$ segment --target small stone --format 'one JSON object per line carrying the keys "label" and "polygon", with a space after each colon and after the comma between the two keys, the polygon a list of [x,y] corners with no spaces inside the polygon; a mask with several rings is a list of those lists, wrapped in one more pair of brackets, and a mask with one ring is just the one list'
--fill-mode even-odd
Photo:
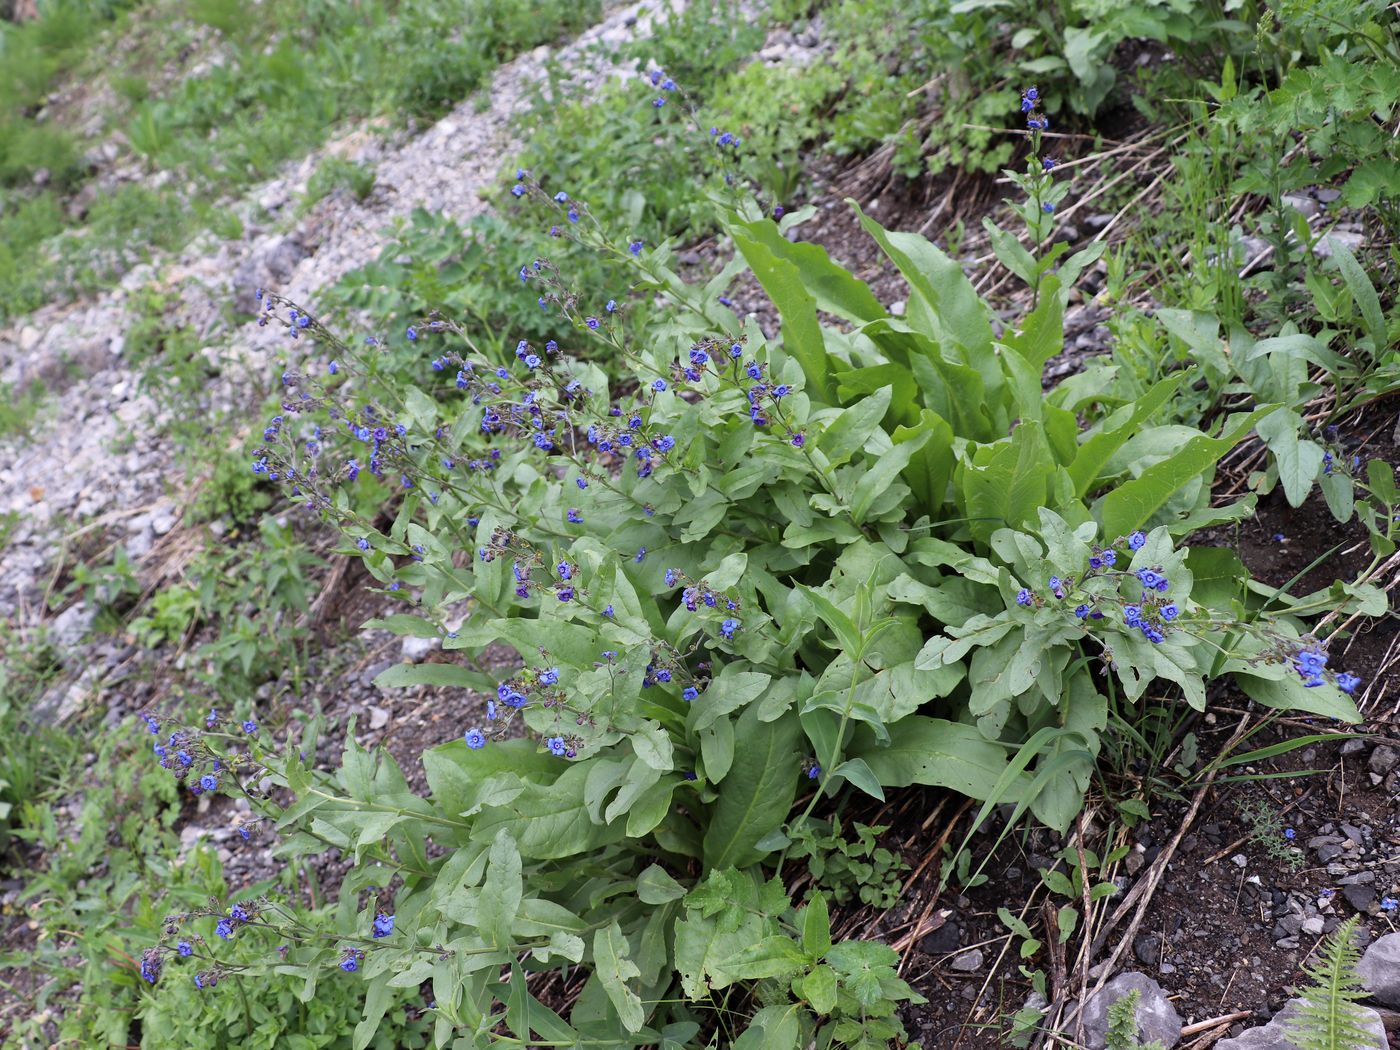
{"label": "small stone", "polygon": [[982,967],[984,959],[983,954],[979,949],[972,949],[963,952],[954,957],[949,964],[950,968],[956,971],[969,973],[977,971]]}
{"label": "small stone", "polygon": [[1306,919],[1301,923],[1301,932],[1313,936],[1319,936],[1323,933],[1325,924],[1323,918],[1314,916]]}
{"label": "small stone", "polygon": [[1343,743],[1339,749],[1339,753],[1344,756],[1354,754],[1366,749],[1366,741],[1362,739],[1350,739]]}
{"label": "small stone", "polygon": [[1148,965],[1157,965],[1161,958],[1162,944],[1160,936],[1154,933],[1150,933],[1137,937],[1134,942],[1134,953],[1141,962]]}
{"label": "small stone", "polygon": [[1247,866],[1248,862],[1247,856],[1241,853],[1231,857],[1231,862],[1241,869],[1245,868]]}
{"label": "small stone", "polygon": [[[1265,1025],[1247,1030],[1237,1037],[1223,1040],[1215,1044],[1214,1050],[1296,1050],[1296,1045],[1289,1037],[1292,1027],[1290,1023],[1300,1010],[1303,1000],[1295,999],[1290,1001]],[[1387,1050],[1385,1031],[1380,1018],[1373,1010],[1358,1008],[1365,1017],[1363,1024],[1370,1036],[1366,1044],[1355,1046],[1353,1050]]]}
{"label": "small stone", "polygon": [[415,663],[420,661],[437,646],[437,640],[433,638],[425,638],[413,636],[405,636],[402,641],[402,653],[403,659]]}
{"label": "small stone", "polygon": [[1393,747],[1386,745],[1380,745],[1375,748],[1371,754],[1368,765],[1371,771],[1380,775],[1384,775],[1395,769],[1400,763],[1400,753]]}
{"label": "small stone", "polygon": [[961,930],[956,922],[948,922],[921,938],[919,945],[920,950],[930,955],[944,955],[957,950],[961,945]]}
{"label": "small stone", "polygon": [[1378,1001],[1389,1007],[1400,1008],[1400,933],[1391,933],[1379,938],[1366,949],[1358,969],[1362,983]]}
{"label": "small stone", "polygon": [[1086,1044],[1089,1050],[1105,1050],[1106,1044],[1109,1007],[1135,989],[1140,993],[1137,1009],[1140,1042],[1160,1041],[1167,1049],[1175,1046],[1180,1040],[1182,1028],[1180,1016],[1158,983],[1141,973],[1126,972],[1110,980],[1099,993],[1091,997],[1085,1005],[1082,1016]]}
{"label": "small stone", "polygon": [[369,712],[370,717],[369,726],[371,730],[377,730],[383,728],[389,720],[389,712],[385,708],[369,705]]}
{"label": "small stone", "polygon": [[1321,258],[1330,258],[1334,252],[1333,244],[1340,244],[1355,254],[1361,250],[1365,240],[1364,235],[1358,231],[1338,230],[1331,231],[1318,240],[1314,248],[1314,253]]}

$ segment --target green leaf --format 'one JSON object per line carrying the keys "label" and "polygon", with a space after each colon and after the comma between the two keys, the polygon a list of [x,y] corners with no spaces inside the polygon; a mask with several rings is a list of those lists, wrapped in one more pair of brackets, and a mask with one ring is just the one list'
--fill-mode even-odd
{"label": "green leaf", "polygon": [[[859,728],[847,753],[863,758],[881,784],[887,787],[904,787],[916,783],[946,787],[982,801],[991,796],[1008,764],[1006,750],[999,745],[986,740],[974,726],[913,714],[890,727],[891,745],[879,747],[873,733],[863,727]],[[1015,801],[1020,795],[1025,778],[1021,777],[1004,795],[1001,801]]]}
{"label": "green leaf", "polygon": [[796,794],[799,772],[798,740],[802,733],[797,718],[790,713],[773,722],[759,723],[756,708],[747,708],[736,725],[734,762],[719,791],[704,840],[704,857],[707,868],[744,867],[760,859],[764,853],[756,848],[757,842],[786,819]]}
{"label": "green leaf", "polygon": [[[957,262],[918,234],[888,231],[864,214],[855,200],[848,200],[866,230],[877,242],[908,282],[912,293],[921,300],[935,321],[936,330],[927,334],[937,338],[948,338],[966,353],[962,363],[972,366],[981,375],[990,396],[1003,385],[993,349],[993,334],[986,305],[977,293]],[[911,324],[916,315],[910,311]]]}
{"label": "green leaf", "polygon": [[799,266],[778,255],[764,243],[737,227],[730,227],[735,243],[780,314],[783,348],[801,366],[805,379],[805,392],[815,401],[830,404],[833,400],[827,354],[822,330],[817,318],[817,302],[804,286]]}
{"label": "green leaf", "polygon": [[1330,683],[1308,689],[1297,675],[1289,672],[1284,678],[1272,679],[1244,673],[1235,673],[1235,679],[1246,694],[1256,702],[1272,708],[1288,711],[1301,711],[1337,720],[1347,724],[1357,724],[1363,720],[1353,701]]}
{"label": "green leaf", "polygon": [[1219,439],[1203,435],[1190,439],[1178,453],[1148,468],[1138,477],[1125,483],[1107,495],[1098,505],[1103,535],[1109,537],[1125,535],[1148,523],[1153,514],[1181,487],[1210,468],[1242,439],[1266,416],[1279,406],[1266,406],[1249,413]]}
{"label": "green leaf", "polygon": [[650,905],[660,905],[684,897],[686,889],[657,864],[651,864],[640,873],[637,880],[637,894],[642,903]]}
{"label": "green leaf", "polygon": [[352,1050],[365,1050],[376,1035],[382,1019],[390,1004],[392,995],[388,982],[393,975],[390,971],[380,974],[369,981],[362,1020],[355,1027],[352,1039]]}
{"label": "green leaf", "polygon": [[384,688],[389,688],[424,685],[457,687],[485,691],[494,691],[496,683],[490,676],[456,664],[432,663],[417,664],[401,663],[388,668],[374,679],[374,684]]}
{"label": "green leaf", "polygon": [[692,731],[704,730],[720,718],[756,700],[770,684],[771,676],[765,673],[738,670],[734,664],[724,668],[705,691],[691,705],[689,722]]}
{"label": "green leaf", "polygon": [[522,862],[520,854],[512,837],[507,829],[501,828],[490,849],[485,880],[477,897],[478,931],[486,942],[501,950],[507,950],[512,946],[511,929],[519,912],[523,895]]}
{"label": "green leaf", "polygon": [[834,422],[827,427],[818,440],[818,446],[833,467],[842,465],[858,452],[879,428],[889,408],[892,397],[892,389],[885,386],[851,406],[840,410]]}
{"label": "green leaf", "polygon": [[813,959],[819,959],[825,956],[832,946],[829,910],[824,896],[818,891],[814,891],[804,912],[802,942],[803,948]]}
{"label": "green leaf", "polygon": [[832,771],[832,776],[840,776],[869,795],[882,802],[885,801],[885,795],[878,779],[865,761],[859,758],[853,758],[842,763]]}
{"label": "green leaf", "polygon": [[818,309],[858,325],[885,316],[885,311],[866,284],[830,258],[825,248],[815,242],[789,242],[772,220],[764,219],[740,224],[753,241],[759,242],[776,257],[794,264],[803,287],[814,298]]}
{"label": "green leaf", "polygon": [[1328,242],[1339,271],[1362,315],[1363,326],[1371,341],[1372,355],[1379,354],[1387,347],[1385,320],[1377,292],[1353,253],[1340,238],[1330,238]]}
{"label": "green leaf", "polygon": [[1324,450],[1313,441],[1299,439],[1303,421],[1296,412],[1286,408],[1259,422],[1258,432],[1274,456],[1286,499],[1291,506],[1298,507],[1304,502],[1321,470],[1324,459]]}
{"label": "green leaf", "polygon": [[835,971],[823,964],[817,966],[802,980],[802,994],[815,1013],[822,1015],[830,1014],[835,1008],[837,999],[837,983]]}
{"label": "green leaf", "polygon": [[627,981],[640,977],[640,971],[630,957],[630,949],[618,923],[615,919],[606,927],[596,931],[593,944],[595,970],[609,998],[627,1030],[633,1033],[639,1032],[645,1024],[645,1014],[640,996],[628,986]]}
{"label": "green leaf", "polygon": [[1174,395],[1186,376],[1186,372],[1180,372],[1157,383],[1130,406],[1126,406],[1107,418],[1099,430],[1085,441],[1068,469],[1077,494],[1082,497],[1088,494],[1099,480],[1099,472],[1117,450],[1139,431],[1143,423],[1148,419]]}
{"label": "green leaf", "polygon": [[790,938],[780,934],[767,937],[756,943],[747,946],[719,962],[717,966],[735,979],[756,980],[789,976],[807,965],[806,953]]}

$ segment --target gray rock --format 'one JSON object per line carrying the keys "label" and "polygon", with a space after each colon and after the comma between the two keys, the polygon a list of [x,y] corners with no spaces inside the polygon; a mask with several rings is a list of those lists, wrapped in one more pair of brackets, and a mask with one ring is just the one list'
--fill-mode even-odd
{"label": "gray rock", "polygon": [[1362,884],[1354,884],[1343,887],[1342,893],[1350,906],[1360,912],[1367,912],[1376,899],[1376,892],[1374,887]]}
{"label": "gray rock", "polygon": [[1400,933],[1391,933],[1379,938],[1366,949],[1358,969],[1363,984],[1378,1001],[1389,1007],[1400,1007]]}
{"label": "gray rock", "polygon": [[401,646],[403,659],[412,662],[419,662],[438,645],[437,639],[412,636],[404,636]]}
{"label": "gray rock", "polygon": [[958,924],[950,921],[923,937],[919,943],[920,950],[931,955],[943,955],[956,950],[961,946],[961,930]]}
{"label": "gray rock", "polygon": [[1333,230],[1323,236],[1314,247],[1314,253],[1321,258],[1330,258],[1334,252],[1333,243],[1340,243],[1354,254],[1360,250],[1365,240],[1364,234],[1357,231],[1341,230]]}
{"label": "gray rock", "polygon": [[1342,755],[1347,755],[1354,754],[1363,750],[1366,748],[1366,741],[1362,739],[1350,739],[1341,745],[1339,752]]}
{"label": "gray rock", "polygon": [[[1236,1038],[1223,1040],[1215,1044],[1214,1050],[1297,1050],[1296,1044],[1289,1038],[1290,1022],[1299,1012],[1303,999],[1291,1000],[1265,1025],[1248,1030]],[[1387,1050],[1387,1042],[1381,1018],[1373,1010],[1358,1008],[1366,1017],[1364,1024],[1371,1038],[1366,1043],[1352,1050]]]}
{"label": "gray rock", "polygon": [[1281,199],[1283,204],[1298,211],[1306,217],[1311,218],[1320,213],[1320,207],[1317,201],[1310,197],[1300,194],[1284,194]]}
{"label": "gray rock", "polygon": [[96,609],[83,602],[78,602],[64,610],[52,623],[49,628],[50,639],[60,651],[60,658],[62,661],[64,652],[76,648],[90,629],[96,615]]}
{"label": "gray rock", "polygon": [[983,953],[978,949],[970,949],[959,954],[950,961],[949,965],[954,971],[969,973],[977,971],[982,967],[984,960]]}
{"label": "gray rock", "polygon": [[1301,924],[1300,928],[1302,933],[1314,936],[1319,936],[1323,933],[1325,924],[1324,920],[1320,917],[1315,916],[1304,920]]}
{"label": "gray rock", "polygon": [[1180,1040],[1182,1028],[1181,1018],[1161,987],[1152,979],[1141,973],[1129,972],[1120,974],[1107,983],[1101,991],[1089,999],[1083,1010],[1084,1037],[1089,1050],[1105,1050],[1109,1008],[1120,999],[1134,990],[1141,992],[1137,1008],[1140,1041],[1149,1043],[1158,1039],[1167,1049],[1175,1046]]}
{"label": "gray rock", "polygon": [[1382,775],[1392,772],[1400,763],[1400,753],[1395,748],[1388,745],[1380,745],[1375,748],[1371,754],[1369,761],[1369,767],[1372,772]]}
{"label": "gray rock", "polygon": [[1147,965],[1156,965],[1161,961],[1162,942],[1160,936],[1156,934],[1145,934],[1135,939],[1133,947],[1134,953],[1139,961]]}

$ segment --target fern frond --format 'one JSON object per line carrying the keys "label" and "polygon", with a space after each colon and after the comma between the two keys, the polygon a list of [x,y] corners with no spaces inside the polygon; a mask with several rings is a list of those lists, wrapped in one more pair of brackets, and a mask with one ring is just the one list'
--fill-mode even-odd
{"label": "fern frond", "polygon": [[1303,1001],[1297,1013],[1286,1022],[1288,1037],[1300,1050],[1354,1050],[1372,1045],[1374,1038],[1365,1026],[1365,1016],[1354,1003],[1367,995],[1357,972],[1360,954],[1353,941],[1359,918],[1354,916],[1336,929],[1326,943],[1320,962],[1303,968],[1311,983],[1299,993]]}

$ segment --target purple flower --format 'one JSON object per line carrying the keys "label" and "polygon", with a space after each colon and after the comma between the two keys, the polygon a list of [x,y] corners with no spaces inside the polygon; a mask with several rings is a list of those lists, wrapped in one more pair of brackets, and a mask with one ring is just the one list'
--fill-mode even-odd
{"label": "purple flower", "polygon": [[1141,531],[1134,531],[1128,538],[1128,546],[1135,551],[1139,550],[1146,544],[1146,535]]}
{"label": "purple flower", "polygon": [[728,639],[732,639],[736,631],[741,625],[737,619],[728,618],[721,622],[720,629],[722,636]]}
{"label": "purple flower", "polygon": [[1169,603],[1161,608],[1160,613],[1161,618],[1165,621],[1170,622],[1174,620],[1178,617],[1180,611],[1178,607],[1175,603]]}
{"label": "purple flower", "polygon": [[187,941],[178,941],[176,946],[177,952],[181,957],[190,957],[193,953],[193,946]]}
{"label": "purple flower", "polygon": [[679,570],[672,568],[668,568],[665,572],[664,576],[666,585],[669,587],[674,586],[677,580]]}
{"label": "purple flower", "polygon": [[486,739],[483,733],[479,728],[473,727],[464,734],[464,741],[469,748],[475,750],[482,749],[486,743]]}
{"label": "purple flower", "polygon": [[1337,675],[1335,683],[1338,688],[1345,693],[1352,694],[1360,683],[1359,677],[1346,673],[1342,673]]}
{"label": "purple flower", "polygon": [[1016,599],[1017,604],[1023,606],[1030,606],[1033,601],[1033,594],[1029,589],[1023,588],[1018,592]]}
{"label": "purple flower", "polygon": [[418,334],[416,328],[413,326],[409,326],[406,331],[406,337],[411,341],[416,341]]}
{"label": "purple flower", "polygon": [[373,921],[373,937],[377,939],[389,936],[393,931],[395,923],[395,917],[393,914],[379,913]]}
{"label": "purple flower", "polygon": [[1084,619],[1089,615],[1089,606],[1086,604],[1081,604],[1074,610],[1076,617]]}
{"label": "purple flower", "polygon": [[635,240],[630,242],[628,247],[629,251],[634,257],[639,256],[644,244],[643,240]]}
{"label": "purple flower", "polygon": [[583,522],[583,518],[579,509],[575,508],[571,508],[567,511],[566,520],[570,523],[578,524]]}
{"label": "purple flower", "polygon": [[251,734],[256,733],[258,728],[256,721],[252,719],[247,719],[242,722],[242,728],[246,734]]}

